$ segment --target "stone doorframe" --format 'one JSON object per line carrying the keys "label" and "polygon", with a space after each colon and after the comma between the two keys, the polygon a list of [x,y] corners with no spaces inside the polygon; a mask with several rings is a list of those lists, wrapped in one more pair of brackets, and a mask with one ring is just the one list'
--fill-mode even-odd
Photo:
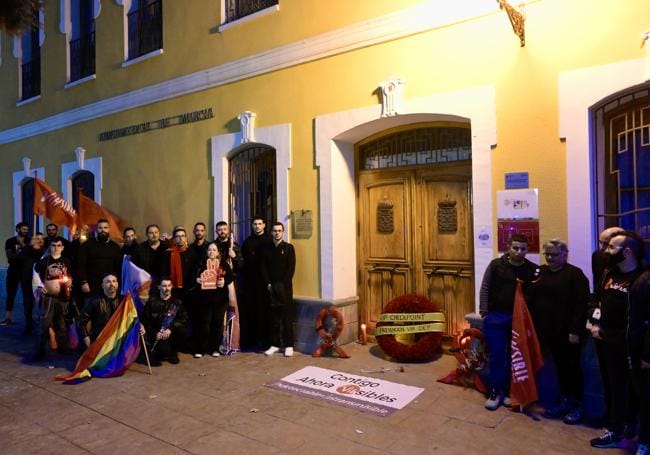
{"label": "stone doorframe", "polygon": [[[382,118],[382,105],[376,105],[319,116],[315,118],[315,157],[319,173],[321,300],[333,302],[354,298],[358,295],[356,280],[357,275],[356,238],[356,187],[354,161],[354,144],[370,135],[396,126],[422,122],[455,121],[470,123],[472,136],[472,172],[474,237],[481,229],[494,235],[491,149],[496,143],[496,111],[494,86],[484,86],[455,92],[448,92],[404,101],[400,114]],[[478,295],[483,273],[494,254],[494,242],[489,242],[489,247],[481,248],[475,238],[474,261],[475,291],[475,310],[478,311]]]}

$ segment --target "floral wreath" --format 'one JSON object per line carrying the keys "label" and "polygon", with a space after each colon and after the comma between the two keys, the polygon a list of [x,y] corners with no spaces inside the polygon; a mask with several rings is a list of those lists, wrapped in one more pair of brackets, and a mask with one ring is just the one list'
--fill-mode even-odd
{"label": "floral wreath", "polygon": [[[321,339],[320,345],[312,355],[314,357],[320,357],[326,354],[329,350],[333,348],[340,358],[349,358],[349,355],[341,348],[337,345],[336,340],[340,335],[344,327],[344,318],[334,305],[329,306],[329,307],[321,309],[315,320],[315,329],[318,333]],[[331,332],[325,329],[326,323],[325,322],[328,317],[335,321],[335,325]]]}
{"label": "floral wreath", "polygon": [[[430,360],[440,351],[443,333],[440,331],[433,331],[422,333],[415,344],[405,344],[398,341],[393,334],[376,336],[377,343],[385,354],[396,360],[404,362],[418,362]],[[437,306],[425,297],[417,295],[406,295],[395,298],[384,307],[382,314],[393,313],[409,314],[414,313],[433,313],[438,311]],[[376,327],[388,326],[392,326],[391,322],[378,322]]]}

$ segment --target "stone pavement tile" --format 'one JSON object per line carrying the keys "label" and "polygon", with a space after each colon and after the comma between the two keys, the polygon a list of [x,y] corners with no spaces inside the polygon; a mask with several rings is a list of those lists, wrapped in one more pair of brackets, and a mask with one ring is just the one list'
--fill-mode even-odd
{"label": "stone pavement tile", "polygon": [[454,395],[440,395],[438,399],[429,406],[428,411],[433,414],[443,415],[487,427],[494,427],[500,424],[504,418],[505,414],[511,412],[504,408],[494,411],[489,411],[484,408],[484,401],[480,398],[474,402],[459,398]]}
{"label": "stone pavement tile", "polygon": [[86,450],[55,434],[50,433],[33,437],[17,444],[9,445],[3,444],[2,455],[24,455],[26,454],[35,455],[41,454],[46,455],[57,454],[74,455],[91,453]]}
{"label": "stone pavement tile", "polygon": [[356,438],[353,435],[353,440],[343,438],[336,432],[328,431],[325,427],[321,431],[309,433],[304,444],[298,447],[284,451],[283,453],[299,455],[308,454],[312,453],[322,455],[375,455],[389,453],[381,449],[369,446],[364,443],[364,434],[355,434]]}
{"label": "stone pavement tile", "polygon": [[41,437],[47,435],[48,431],[44,428],[31,422],[26,415],[4,406],[0,406],[0,439],[3,447],[9,447],[31,439]]}
{"label": "stone pavement tile", "polygon": [[249,455],[254,455],[258,454],[262,455],[280,453],[280,449],[269,446],[269,445],[232,432],[218,429],[211,433],[200,437],[184,445],[183,448],[194,454],[201,455],[212,455],[216,453],[222,453],[226,454],[233,453],[239,453]]}
{"label": "stone pavement tile", "polygon": [[271,416],[264,413],[259,412],[236,416],[231,421],[227,422],[222,426],[223,430],[235,433],[268,445],[274,448],[285,450],[293,449],[304,444],[308,436],[301,425]]}
{"label": "stone pavement tile", "polygon": [[0,402],[7,397],[9,397],[18,392],[26,390],[32,387],[30,384],[17,378],[14,376],[4,373],[0,372]]}

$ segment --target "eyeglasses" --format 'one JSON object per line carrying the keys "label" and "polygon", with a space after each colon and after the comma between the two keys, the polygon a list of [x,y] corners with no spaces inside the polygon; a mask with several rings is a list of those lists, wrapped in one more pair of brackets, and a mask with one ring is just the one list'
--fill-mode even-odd
{"label": "eyeglasses", "polygon": [[561,253],[555,253],[545,252],[542,254],[546,257],[550,257],[552,258],[557,257],[561,255]]}

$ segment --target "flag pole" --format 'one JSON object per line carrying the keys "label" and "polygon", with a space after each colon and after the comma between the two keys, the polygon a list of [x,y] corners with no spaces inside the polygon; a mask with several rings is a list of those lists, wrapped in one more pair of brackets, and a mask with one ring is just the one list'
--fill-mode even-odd
{"label": "flag pole", "polygon": [[[38,231],[38,227],[37,224],[38,220],[38,216],[36,212],[33,210],[33,224],[32,235],[35,237]],[[34,170],[34,183],[38,177],[38,173],[37,170]],[[34,199],[33,203],[33,207],[34,206],[36,202]]]}
{"label": "flag pole", "polygon": [[149,374],[152,375],[152,370],[146,344],[144,337],[145,336],[141,333],[140,332],[140,337],[142,342],[145,354],[145,356],[149,371]]}

